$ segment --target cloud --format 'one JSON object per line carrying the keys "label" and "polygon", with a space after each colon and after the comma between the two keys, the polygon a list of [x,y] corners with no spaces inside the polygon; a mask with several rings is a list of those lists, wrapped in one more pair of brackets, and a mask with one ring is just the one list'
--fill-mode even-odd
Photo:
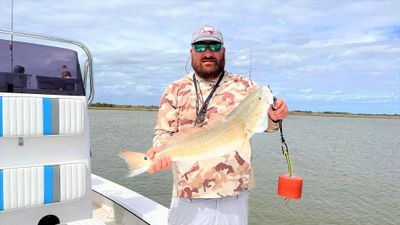
{"label": "cloud", "polygon": [[332,91],[331,94],[334,95],[341,94],[344,92],[341,90],[334,90],[336,91]]}
{"label": "cloud", "polygon": [[306,88],[308,89],[299,89],[298,92],[303,93],[308,93],[312,91],[314,89],[310,88]]}
{"label": "cloud", "polygon": [[[227,70],[251,76],[254,81],[262,85],[269,84],[276,94],[284,98],[298,109],[309,110],[318,109],[320,103],[329,103],[331,107],[337,109],[337,105],[346,102],[355,106],[351,109],[356,113],[359,101],[367,104],[378,101],[387,102],[386,113],[399,113],[399,108],[391,105],[400,103],[400,26],[399,1],[347,1],[338,3],[334,1],[321,1],[315,2],[293,1],[283,5],[281,1],[254,1],[241,3],[236,1],[208,1],[188,2],[183,0],[175,1],[105,1],[100,3],[94,0],[80,1],[74,0],[66,1],[61,4],[50,0],[42,0],[30,2],[14,1],[14,28],[18,30],[80,40],[89,47],[94,57],[94,64],[96,91],[95,101],[130,104],[158,104],[159,98],[169,82],[178,79],[191,69],[190,63],[185,67],[189,54],[191,34],[192,30],[202,24],[212,24],[220,28],[224,35],[227,52]],[[10,1],[0,1],[0,27],[5,28],[10,27]],[[360,107],[363,112],[376,112],[376,107]]]}

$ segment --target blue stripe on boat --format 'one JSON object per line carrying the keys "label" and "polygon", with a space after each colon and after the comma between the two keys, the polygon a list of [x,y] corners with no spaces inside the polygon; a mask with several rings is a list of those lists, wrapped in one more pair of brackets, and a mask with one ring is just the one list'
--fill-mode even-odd
{"label": "blue stripe on boat", "polygon": [[4,193],[3,188],[3,171],[4,170],[0,169],[0,211],[4,211],[4,202],[3,197]]}
{"label": "blue stripe on boat", "polygon": [[44,204],[48,204],[53,202],[53,192],[52,188],[53,178],[53,167],[49,165],[45,165],[44,168]]}
{"label": "blue stripe on boat", "polygon": [[52,102],[50,98],[43,98],[43,134],[46,135],[51,135],[52,133]]}
{"label": "blue stripe on boat", "polygon": [[0,137],[4,136],[3,135],[3,123],[2,108],[2,98],[0,95]]}

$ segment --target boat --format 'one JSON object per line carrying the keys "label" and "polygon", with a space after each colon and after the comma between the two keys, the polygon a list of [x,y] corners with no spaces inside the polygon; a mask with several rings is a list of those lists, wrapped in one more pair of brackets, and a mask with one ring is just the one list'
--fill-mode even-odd
{"label": "boat", "polygon": [[91,173],[91,157],[89,128],[88,105],[94,98],[94,82],[92,57],[88,48],[79,41],[5,29],[0,29],[0,225],[50,225],[54,224],[85,225],[95,224],[100,225],[138,225],[147,224],[162,225],[167,224],[168,209],[154,201],[127,188]]}

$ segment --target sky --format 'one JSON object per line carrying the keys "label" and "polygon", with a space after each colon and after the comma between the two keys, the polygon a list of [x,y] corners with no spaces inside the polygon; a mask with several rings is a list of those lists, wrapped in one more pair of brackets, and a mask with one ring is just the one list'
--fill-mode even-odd
{"label": "sky", "polygon": [[[14,30],[23,31],[77,40],[85,44],[90,49],[94,59],[95,90],[96,94],[93,102],[136,105],[159,105],[160,97],[169,83],[182,77],[192,70],[189,57],[190,41],[193,30],[205,24],[212,25],[221,30],[224,36],[226,51],[226,71],[248,76],[259,85],[269,85],[276,96],[285,100],[291,110],[323,112],[327,111],[361,113],[388,114],[400,114],[400,0],[344,0],[274,1],[270,0],[248,1],[223,0],[219,1],[190,1],[186,0],[156,1],[117,0],[113,1],[85,0],[67,0],[63,1],[45,0],[30,1],[14,0]],[[0,28],[11,28],[11,0],[0,0]]]}

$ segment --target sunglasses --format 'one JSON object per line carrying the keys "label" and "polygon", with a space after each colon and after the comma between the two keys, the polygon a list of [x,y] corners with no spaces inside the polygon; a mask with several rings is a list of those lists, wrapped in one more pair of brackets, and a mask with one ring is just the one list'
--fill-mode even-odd
{"label": "sunglasses", "polygon": [[208,44],[200,43],[196,43],[192,45],[194,46],[193,47],[196,52],[204,52],[208,49],[206,48],[210,49],[211,52],[217,52],[221,50],[222,46],[222,44],[220,43],[212,43]]}

